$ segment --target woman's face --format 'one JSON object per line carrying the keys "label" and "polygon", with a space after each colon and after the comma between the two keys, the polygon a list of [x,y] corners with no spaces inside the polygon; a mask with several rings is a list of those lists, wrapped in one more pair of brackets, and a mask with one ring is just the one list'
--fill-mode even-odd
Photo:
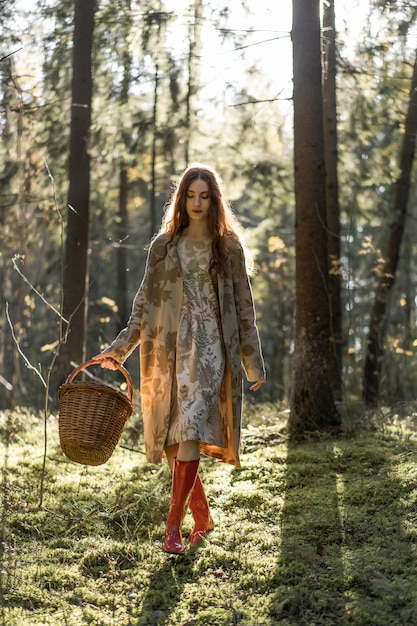
{"label": "woman's face", "polygon": [[186,193],[186,211],[190,220],[204,221],[207,220],[211,203],[208,183],[201,179],[196,179],[189,186]]}

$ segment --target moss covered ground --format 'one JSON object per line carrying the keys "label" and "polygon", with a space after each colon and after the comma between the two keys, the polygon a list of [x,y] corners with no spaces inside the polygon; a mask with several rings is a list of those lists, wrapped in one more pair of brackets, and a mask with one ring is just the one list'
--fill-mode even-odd
{"label": "moss covered ground", "polygon": [[[313,626],[417,624],[417,411],[413,405],[395,407],[349,426],[342,435],[315,438],[293,447],[288,445],[285,413],[270,405],[249,406],[245,418],[242,465],[240,470],[203,458],[201,472],[217,526],[204,544],[182,556],[167,555],[160,548],[169,504],[170,478],[166,465],[152,466],[146,463],[141,442],[140,419],[134,416],[111,460],[101,467],[84,467],[68,461],[59,449],[56,415],[48,418],[48,443],[42,508],[39,504],[43,457],[43,418],[24,410],[0,413],[2,485],[0,592],[0,624],[13,626],[146,625],[269,626],[275,624]],[[191,530],[192,520],[188,513],[184,528]]]}

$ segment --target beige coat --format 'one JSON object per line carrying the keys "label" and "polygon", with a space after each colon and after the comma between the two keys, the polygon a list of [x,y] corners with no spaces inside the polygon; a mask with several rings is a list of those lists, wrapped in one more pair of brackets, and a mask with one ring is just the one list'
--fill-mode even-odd
{"label": "beige coat", "polygon": [[[127,325],[104,352],[122,363],[140,342],[141,401],[144,424],[145,447],[148,462],[159,463],[162,456],[170,419],[171,390],[175,368],[176,340],[182,304],[183,292],[180,264],[177,247],[179,236],[170,241],[168,235],[161,235],[153,241],[149,251],[143,280],[133,302],[132,312]],[[231,240],[231,250],[225,275],[218,275],[215,287],[218,294],[221,324],[226,356],[226,366],[219,402],[220,413],[226,416],[228,427],[228,447],[222,448],[204,443],[200,443],[202,453],[239,467],[240,463],[239,455],[243,391],[242,384],[242,364],[249,381],[257,381],[266,377],[255,316],[252,293],[246,270],[243,250],[237,241]]]}

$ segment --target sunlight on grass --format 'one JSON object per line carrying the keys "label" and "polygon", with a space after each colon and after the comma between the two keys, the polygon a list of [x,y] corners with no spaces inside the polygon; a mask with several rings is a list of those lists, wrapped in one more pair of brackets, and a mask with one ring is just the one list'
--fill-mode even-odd
{"label": "sunlight on grass", "polygon": [[[27,412],[0,415],[2,472],[1,611],[4,625],[77,626],[82,623],[100,626],[119,624],[154,626],[228,625],[269,626],[274,624],[331,626],[342,624],[387,626],[412,623],[417,610],[415,582],[417,575],[417,471],[414,421],[385,413],[382,419],[372,420],[347,438],[314,440],[295,447],[287,445],[286,415],[272,405],[248,407],[241,470],[204,458],[200,468],[217,526],[201,546],[178,557],[162,552],[162,540],[170,493],[170,475],[165,463],[154,467],[145,462],[139,417],[135,418],[109,462],[97,468],[83,467],[66,460],[59,448],[55,416],[49,419],[49,446],[44,507],[37,507],[42,454],[42,419]],[[194,522],[188,513],[183,527],[189,532]]]}

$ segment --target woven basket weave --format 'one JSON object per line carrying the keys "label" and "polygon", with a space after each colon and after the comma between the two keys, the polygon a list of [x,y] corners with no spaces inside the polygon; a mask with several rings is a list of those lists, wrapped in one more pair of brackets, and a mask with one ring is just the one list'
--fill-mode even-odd
{"label": "woven basket weave", "polygon": [[132,381],[128,371],[121,365],[114,361],[117,368],[125,377],[127,384],[127,396],[121,392],[103,383],[80,381],[72,381],[81,371],[91,365],[100,363],[95,360],[91,360],[76,368],[68,377],[66,381],[59,389],[59,417],[58,421],[60,445],[65,455],[71,460],[84,465],[100,465],[106,462],[112,455],[121,435],[126,422],[132,412],[132,398],[133,394]]}

